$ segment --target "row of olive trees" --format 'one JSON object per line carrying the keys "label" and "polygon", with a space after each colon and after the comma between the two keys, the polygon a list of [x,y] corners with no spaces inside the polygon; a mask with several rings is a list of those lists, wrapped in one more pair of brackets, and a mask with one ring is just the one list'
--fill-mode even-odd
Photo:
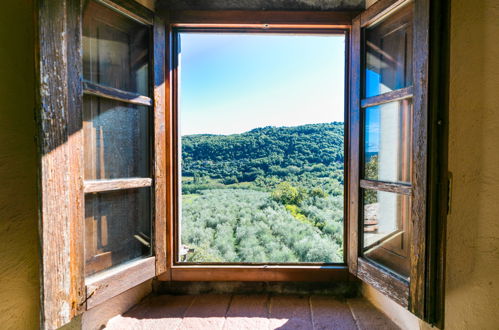
{"label": "row of olive trees", "polygon": [[184,203],[182,209],[182,243],[194,249],[193,253],[189,254],[187,260],[193,262],[343,262],[342,213],[341,196],[310,196],[300,201],[300,210],[310,221],[298,221],[281,203],[274,200],[269,193],[249,190],[218,189],[216,190],[204,190],[198,197],[189,196],[189,201]]}

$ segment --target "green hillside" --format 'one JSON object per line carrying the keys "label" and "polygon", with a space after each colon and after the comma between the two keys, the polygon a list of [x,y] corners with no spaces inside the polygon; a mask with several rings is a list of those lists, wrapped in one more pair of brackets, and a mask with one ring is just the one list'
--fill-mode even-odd
{"label": "green hillside", "polygon": [[313,124],[294,127],[270,127],[258,128],[245,133],[229,135],[192,135],[182,137],[182,176],[195,178],[196,183],[208,182],[212,178],[224,184],[232,184],[240,182],[255,182],[261,186],[267,184],[284,180],[299,181],[310,186],[316,186],[318,178],[330,177],[343,185],[343,162],[344,158],[343,143],[344,127],[343,123],[332,123],[328,124]]}
{"label": "green hillside", "polygon": [[182,243],[194,251],[185,256],[185,261],[200,262],[343,262],[343,123],[305,125],[294,127],[267,127],[255,129],[245,133],[229,135],[192,135],[182,137]]}

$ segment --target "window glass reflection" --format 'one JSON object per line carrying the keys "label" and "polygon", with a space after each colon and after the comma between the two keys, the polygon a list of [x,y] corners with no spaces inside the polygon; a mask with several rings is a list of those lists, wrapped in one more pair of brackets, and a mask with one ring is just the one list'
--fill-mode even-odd
{"label": "window glass reflection", "polygon": [[412,84],[412,4],[406,6],[398,12],[382,22],[373,27],[365,29],[365,43],[366,47],[365,70],[365,97],[370,97],[413,85]]}
{"label": "window glass reflection", "polygon": [[138,23],[104,6],[89,0],[84,17],[83,34],[83,75],[85,79],[95,83],[147,96],[149,92],[148,80],[149,60],[149,28]]}
{"label": "window glass reflection", "polygon": [[119,191],[87,194],[85,198],[85,275],[87,276],[134,259],[151,255],[151,225],[150,202],[150,188],[142,188]]}
{"label": "window glass reflection", "polygon": [[85,178],[87,180],[138,177],[150,177],[150,170],[149,111],[147,107],[134,105],[92,96],[84,96],[83,119]]}
{"label": "window glass reflection", "polygon": [[367,108],[364,111],[364,179],[394,182],[410,182],[411,139],[410,135],[411,129],[411,113],[412,105],[411,100],[403,100]]}
{"label": "window glass reflection", "polygon": [[409,277],[410,271],[409,246],[410,233],[409,230],[410,208],[410,197],[394,193],[365,189],[363,192],[363,200],[364,204],[363,211],[363,248],[364,256],[385,266],[395,271],[405,277]]}

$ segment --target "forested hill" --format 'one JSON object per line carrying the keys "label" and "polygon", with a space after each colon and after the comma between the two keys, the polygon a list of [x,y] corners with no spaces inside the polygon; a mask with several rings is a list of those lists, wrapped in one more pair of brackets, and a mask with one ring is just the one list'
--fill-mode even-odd
{"label": "forested hill", "polygon": [[314,124],[292,127],[268,127],[258,128],[241,134],[223,135],[190,135],[182,137],[182,161],[183,175],[197,177],[209,176],[214,179],[229,179],[238,182],[254,181],[258,177],[274,176],[279,177],[284,177],[290,174],[296,175],[305,172],[318,174],[343,169],[343,146],[344,124],[336,122],[324,124]]}

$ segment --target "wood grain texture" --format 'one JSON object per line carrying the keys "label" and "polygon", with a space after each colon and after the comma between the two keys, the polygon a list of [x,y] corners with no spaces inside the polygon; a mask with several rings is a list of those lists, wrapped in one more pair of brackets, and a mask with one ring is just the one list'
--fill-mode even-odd
{"label": "wood grain texture", "polygon": [[349,153],[350,125],[349,111],[350,107],[350,67],[351,55],[350,57],[351,49],[351,28],[345,31],[345,56],[344,85],[346,86],[344,89],[344,100],[347,100],[344,105],[344,137],[343,144],[344,152],[343,150],[344,159],[343,163],[344,167],[343,180],[344,180],[343,191],[343,244],[343,262],[348,265],[349,227],[348,218],[349,202],[349,196],[348,191],[349,183],[349,164],[348,157]]}
{"label": "wood grain texture", "polygon": [[425,320],[439,328],[444,328],[445,287],[446,225],[447,218],[450,177],[448,171],[448,144],[449,92],[448,88],[449,72],[450,1],[431,2],[430,15],[429,74],[428,79],[429,133],[428,131],[429,155],[428,190],[427,194],[428,206],[428,234],[426,243],[427,255],[426,280],[425,307]]}
{"label": "wood grain texture", "polygon": [[75,60],[80,52],[80,0],[52,1],[40,0],[38,4],[38,55],[37,62],[39,89],[37,119],[39,128],[38,141],[40,162],[39,166],[40,216],[39,228],[41,252],[41,326],[46,329],[56,329],[67,323],[79,312],[80,305],[83,300],[82,275],[82,237],[79,231],[82,225],[81,148],[81,123],[77,122],[81,109],[81,89],[78,78],[81,72],[80,61]]}
{"label": "wood grain texture", "polygon": [[[341,266],[335,267],[322,267],[318,266],[314,267],[298,266],[293,267],[279,266],[176,266],[171,269],[171,280],[176,281],[254,281],[259,282],[263,281],[272,282],[292,281],[309,282],[347,281],[351,279],[347,269]],[[161,281],[166,281],[170,280],[170,274],[165,274],[157,278]]]}
{"label": "wood grain texture", "polygon": [[359,258],[358,263],[358,271],[357,276],[363,281],[367,283],[402,306],[406,308],[408,307],[409,299],[409,283],[394,273],[378,266],[373,265],[371,262],[367,261],[363,258]]}
{"label": "wood grain texture", "polygon": [[396,193],[411,196],[412,190],[411,185],[407,184],[393,183],[380,181],[366,180],[362,179],[360,182],[360,187],[366,189],[371,189],[381,191]]}
{"label": "wood grain texture", "polygon": [[132,261],[95,275],[90,277],[85,280],[86,287],[87,309],[90,309],[106,301],[111,298],[116,296],[127,290],[144,282],[154,277],[155,275],[155,257],[149,257],[149,258]]}
{"label": "wood grain texture", "polygon": [[131,18],[143,24],[152,25],[154,15],[152,11],[135,1],[131,0],[95,0],[98,2],[110,8],[122,13]]}
{"label": "wood grain texture", "polygon": [[171,216],[168,220],[168,253],[169,275],[171,280],[173,280],[172,273],[172,269],[177,260],[179,231],[178,223],[180,199],[179,197],[180,191],[180,176],[181,162],[179,156],[181,152],[179,142],[180,135],[179,128],[179,112],[178,108],[179,98],[179,79],[179,36],[176,30],[169,24],[169,32],[168,47],[170,54],[168,82],[170,112],[169,117],[171,119],[170,124],[171,131],[169,136],[170,140],[170,172],[169,188],[168,190],[170,194],[169,199],[172,203],[172,211],[168,214]]}
{"label": "wood grain texture", "polygon": [[165,71],[165,138],[166,142],[165,149],[165,162],[166,202],[167,207],[166,212],[166,253],[167,271],[164,275],[164,280],[171,280],[171,268],[174,262],[174,249],[175,221],[177,202],[176,167],[177,169],[176,147],[177,117],[175,112],[176,106],[175,86],[176,78],[175,58],[174,43],[174,35],[172,27],[169,23],[165,30],[165,54],[166,58]]}
{"label": "wood grain texture", "polygon": [[84,168],[82,115],[82,102],[83,95],[81,79],[83,70],[81,58],[82,26],[82,6],[83,2],[80,0],[73,0],[68,2],[67,8],[68,14],[68,22],[67,26],[69,39],[67,52],[68,56],[68,101],[69,119],[68,126],[69,130],[68,143],[70,151],[70,199],[73,204],[70,209],[71,229],[71,254],[70,258],[71,270],[71,283],[73,316],[80,314],[85,310],[84,302],[85,296],[84,269],[84,195],[83,188]]}
{"label": "wood grain texture", "polygon": [[[427,210],[426,195],[427,191],[428,143],[428,100],[428,45],[429,15],[429,1],[415,1],[413,50],[414,55],[413,72],[414,81],[412,90],[413,104],[413,130],[412,137],[413,141],[412,158],[413,163],[412,180],[412,198],[411,221],[408,228],[413,237],[410,246],[411,269],[410,280],[410,293],[400,285],[393,285],[387,280],[391,278],[397,282],[397,276],[360,258],[358,277],[381,289],[386,295],[390,296],[400,304],[408,308],[419,317],[424,317],[424,307],[426,276],[425,264],[426,260],[426,232]],[[408,3],[408,1],[380,0],[361,15],[361,27],[367,27],[381,20]],[[390,96],[394,99],[402,99],[410,96],[411,91],[407,88],[405,91],[395,92],[391,95],[384,95],[364,100],[361,105],[366,107],[388,102]],[[361,185],[367,188],[374,188],[372,182],[362,181]],[[382,188],[390,189],[395,188],[384,186]]]}
{"label": "wood grain texture", "polygon": [[153,101],[149,97],[134,93],[125,91],[115,88],[101,85],[93,83],[89,81],[83,81],[84,94],[97,96],[118,101],[128,103],[139,105],[148,106],[153,106]]}
{"label": "wood grain texture", "polygon": [[353,11],[344,12],[324,11],[269,11],[227,10],[190,10],[186,11],[172,11],[168,13],[168,23],[178,26],[184,24],[192,25],[194,24],[204,26],[208,24],[213,25],[234,25],[240,27],[254,25],[254,26],[273,25],[301,25],[310,27],[317,26],[325,26],[350,27],[352,18],[358,13]]}
{"label": "wood grain texture", "polygon": [[153,179],[149,178],[128,178],[124,179],[120,179],[98,180],[88,180],[84,181],[84,193],[92,193],[110,191],[127,189],[131,189],[147,187],[151,187]]}
{"label": "wood grain texture", "polygon": [[347,210],[348,234],[348,257],[347,261],[350,272],[355,275],[357,274],[357,261],[359,254],[359,189],[360,167],[360,104],[361,82],[361,38],[360,17],[353,19],[352,26],[350,48],[350,97],[348,123],[349,121],[348,139],[349,143],[348,148],[348,158],[347,167],[348,179],[347,183],[348,189],[348,205]]}
{"label": "wood grain texture", "polygon": [[[83,84],[81,80],[82,72],[81,64],[82,4],[80,0],[69,0],[56,2],[43,0],[39,2],[38,18],[39,30],[38,40],[39,108],[37,119],[39,125],[40,181],[40,238],[42,254],[42,327],[48,329],[56,329],[67,323],[87,307],[85,302],[84,265],[84,214],[83,154],[82,111]],[[97,88],[96,94],[104,91]]]}
{"label": "wood grain texture", "polygon": [[172,208],[167,199],[167,183],[168,175],[167,136],[169,124],[166,117],[166,82],[165,77],[166,55],[166,39],[165,22],[156,15],[153,30],[153,57],[154,79],[154,176],[155,180],[154,203],[154,252],[156,259],[156,276],[167,271],[167,218],[168,210]]}
{"label": "wood grain texture", "polygon": [[430,4],[429,0],[421,0],[414,3],[414,42],[413,46],[414,58],[413,72],[414,82],[414,93],[413,104],[414,108],[413,123],[413,172],[412,176],[413,192],[410,228],[412,236],[410,259],[411,257],[410,310],[417,316],[424,319],[425,311],[426,258],[427,201],[428,138],[428,78],[429,56],[429,30]]}
{"label": "wood grain texture", "polygon": [[405,88],[399,89],[385,93],[372,97],[366,98],[361,101],[361,107],[364,108],[370,107],[383,104],[390,102],[393,102],[409,98],[411,98],[413,93],[413,88],[414,87],[410,86]]}
{"label": "wood grain texture", "polygon": [[401,6],[406,4],[410,2],[410,0],[378,0],[361,14],[361,27],[366,27],[375,23],[387,16],[391,14],[395,10],[396,10]]}

